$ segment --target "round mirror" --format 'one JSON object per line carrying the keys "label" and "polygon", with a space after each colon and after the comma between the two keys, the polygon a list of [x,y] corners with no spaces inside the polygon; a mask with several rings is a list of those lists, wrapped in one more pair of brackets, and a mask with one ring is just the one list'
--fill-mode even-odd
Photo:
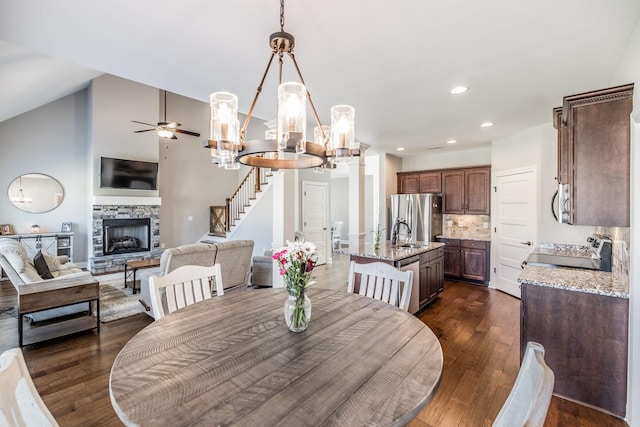
{"label": "round mirror", "polygon": [[21,175],[13,181],[9,186],[8,191],[8,196],[13,205],[26,212],[33,213],[42,213],[50,211],[56,208],[63,200],[64,194],[62,185],[55,179],[47,175],[36,173]]}

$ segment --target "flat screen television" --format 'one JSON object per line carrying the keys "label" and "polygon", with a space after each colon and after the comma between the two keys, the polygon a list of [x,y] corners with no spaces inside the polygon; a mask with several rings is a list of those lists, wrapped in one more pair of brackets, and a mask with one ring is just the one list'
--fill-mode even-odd
{"label": "flat screen television", "polygon": [[158,163],[105,157],[101,157],[100,176],[100,188],[128,189],[147,190],[157,190],[157,185]]}

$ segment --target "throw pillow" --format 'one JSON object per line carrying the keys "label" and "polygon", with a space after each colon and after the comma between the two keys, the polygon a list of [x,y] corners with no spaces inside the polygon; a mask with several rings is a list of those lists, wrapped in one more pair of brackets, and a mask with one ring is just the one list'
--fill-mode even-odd
{"label": "throw pillow", "polygon": [[50,279],[54,278],[50,271],[44,256],[39,250],[34,258],[34,265],[38,273],[42,279]]}

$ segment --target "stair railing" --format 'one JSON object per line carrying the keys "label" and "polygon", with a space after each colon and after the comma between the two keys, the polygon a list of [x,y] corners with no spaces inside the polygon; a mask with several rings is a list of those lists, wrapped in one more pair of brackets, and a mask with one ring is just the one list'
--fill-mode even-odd
{"label": "stair railing", "polygon": [[250,206],[251,200],[255,200],[257,193],[261,192],[261,185],[268,183],[267,178],[272,175],[270,169],[261,168],[257,167],[253,167],[247,174],[242,181],[231,197],[226,199],[226,209],[225,216],[226,230],[230,231],[231,227],[240,219],[240,214],[245,213],[245,209]]}

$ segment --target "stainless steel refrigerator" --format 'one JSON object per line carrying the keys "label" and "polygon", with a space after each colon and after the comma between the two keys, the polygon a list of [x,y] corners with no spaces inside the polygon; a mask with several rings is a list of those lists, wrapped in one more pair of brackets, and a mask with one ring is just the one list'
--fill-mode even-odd
{"label": "stainless steel refrigerator", "polygon": [[[442,196],[438,194],[421,193],[419,194],[397,194],[391,195],[391,204],[388,228],[389,232],[388,235],[391,240],[394,227],[397,227],[398,238],[397,243],[406,242],[410,239],[414,242],[422,241],[427,242],[436,241],[435,237],[442,234],[443,227],[442,210]],[[408,227],[403,224],[395,225],[400,221],[405,221]],[[411,232],[409,236],[409,228]]]}

